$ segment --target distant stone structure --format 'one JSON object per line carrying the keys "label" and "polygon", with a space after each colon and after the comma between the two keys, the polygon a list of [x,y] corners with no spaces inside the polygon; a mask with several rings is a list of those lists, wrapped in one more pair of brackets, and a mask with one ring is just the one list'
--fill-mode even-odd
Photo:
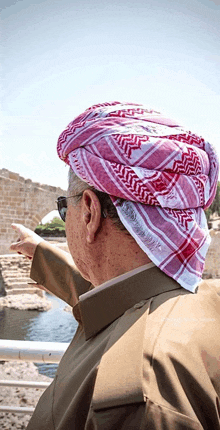
{"label": "distant stone structure", "polygon": [[56,200],[59,195],[65,195],[66,193],[63,189],[34,182],[30,179],[25,179],[18,174],[3,168],[4,169],[0,169],[0,197],[1,201],[0,208],[0,254],[8,254],[10,243],[17,239],[14,232],[11,227],[11,223],[20,223],[33,230],[34,230],[44,216],[56,208]]}
{"label": "distant stone structure", "polygon": [[209,220],[210,228],[216,230],[220,230],[220,217],[218,216],[216,216],[214,217]]}
{"label": "distant stone structure", "polygon": [[[0,309],[1,307],[1,297],[6,296],[6,297],[24,294],[32,295],[32,296],[37,294],[40,298],[44,298],[44,292],[38,288],[36,283],[30,279],[31,261],[24,256],[16,253],[12,254],[8,254],[0,255]],[[59,241],[50,238],[50,242],[66,252],[70,252],[69,251],[65,238],[55,238]],[[33,302],[28,304],[32,306],[28,306],[24,304],[26,309],[33,309]],[[40,302],[38,299],[37,307],[42,307]],[[43,303],[44,308],[46,303]],[[29,299],[32,301],[34,299]]]}
{"label": "distant stone structure", "polygon": [[31,261],[27,259],[22,255],[15,254],[7,255],[0,255],[0,296],[15,294],[22,294],[23,292],[31,294],[35,293],[42,297],[43,297],[43,291],[35,287],[34,282],[30,277]]}
{"label": "distant stone structure", "polygon": [[212,229],[211,231],[210,229],[211,242],[206,258],[205,265],[205,269],[203,274],[203,278],[220,278],[220,231]]}

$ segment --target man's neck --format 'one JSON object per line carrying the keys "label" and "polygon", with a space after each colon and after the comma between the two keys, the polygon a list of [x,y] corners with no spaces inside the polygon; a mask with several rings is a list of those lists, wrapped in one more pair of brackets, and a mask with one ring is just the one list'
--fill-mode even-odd
{"label": "man's neck", "polygon": [[95,287],[111,279],[151,262],[147,255],[142,250],[131,235],[123,231],[121,231],[114,226],[110,220],[109,221],[106,230],[101,239],[99,245],[98,243],[94,246],[90,261],[90,263],[93,262],[90,276],[90,280]]}

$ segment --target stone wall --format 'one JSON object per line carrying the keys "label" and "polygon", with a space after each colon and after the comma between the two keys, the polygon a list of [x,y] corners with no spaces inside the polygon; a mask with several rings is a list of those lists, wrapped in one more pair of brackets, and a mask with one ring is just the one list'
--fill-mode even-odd
{"label": "stone wall", "polygon": [[23,224],[30,229],[34,230],[44,216],[56,208],[56,200],[59,195],[64,195],[67,193],[60,188],[33,182],[29,179],[25,179],[18,174],[4,169],[0,169],[0,196],[1,200],[0,211],[0,254],[8,254],[10,244],[17,238],[11,227],[11,222]]}
{"label": "stone wall", "polygon": [[203,274],[203,278],[220,278],[220,231],[218,230],[211,230],[210,233],[212,240],[206,258],[205,269]]}
{"label": "stone wall", "polygon": [[41,297],[42,295],[42,291],[35,287],[34,282],[30,278],[31,261],[26,258],[22,255],[15,254],[0,255],[0,271],[2,283],[2,288],[0,291],[0,295],[21,294],[24,292],[29,294],[38,293],[38,290]]}

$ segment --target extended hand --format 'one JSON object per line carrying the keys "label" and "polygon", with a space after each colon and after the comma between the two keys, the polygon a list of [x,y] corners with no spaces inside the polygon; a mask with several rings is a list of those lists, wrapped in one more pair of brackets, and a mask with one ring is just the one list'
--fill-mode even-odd
{"label": "extended hand", "polygon": [[11,250],[24,255],[32,259],[34,255],[37,246],[43,239],[38,235],[31,230],[27,228],[20,224],[15,224],[15,223],[11,225],[18,235],[18,241],[11,244],[10,249]]}

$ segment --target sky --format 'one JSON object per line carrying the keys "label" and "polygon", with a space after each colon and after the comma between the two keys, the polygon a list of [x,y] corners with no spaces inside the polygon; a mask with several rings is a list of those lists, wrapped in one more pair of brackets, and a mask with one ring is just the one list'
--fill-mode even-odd
{"label": "sky", "polygon": [[0,145],[0,168],[5,168],[38,182],[56,186],[66,189],[68,169],[58,158],[56,151],[56,143],[59,135],[72,119],[91,105],[102,102],[115,100],[142,103],[173,118],[193,132],[197,133],[214,144],[220,157],[219,121],[220,105],[220,0],[101,0],[0,0],[1,14],[1,116],[3,124]]}

